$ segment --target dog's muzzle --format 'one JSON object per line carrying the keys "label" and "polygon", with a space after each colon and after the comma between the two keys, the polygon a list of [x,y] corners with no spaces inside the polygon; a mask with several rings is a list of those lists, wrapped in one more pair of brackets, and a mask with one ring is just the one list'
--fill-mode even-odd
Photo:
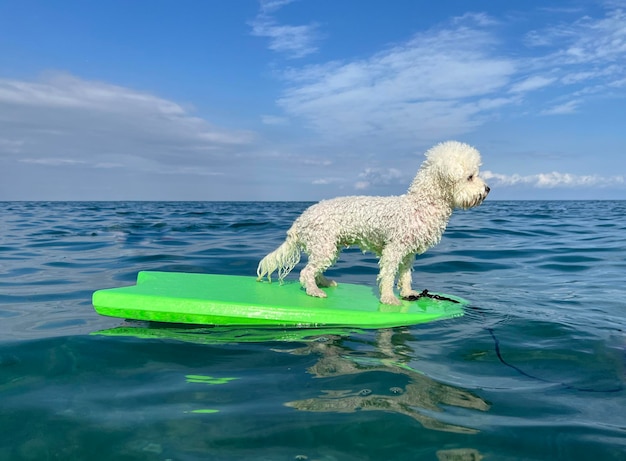
{"label": "dog's muzzle", "polygon": [[484,193],[482,194],[481,195],[479,203],[481,203],[485,200],[491,189],[490,188],[488,185],[485,185]]}
{"label": "dog's muzzle", "polygon": [[490,191],[491,190],[489,186],[485,185],[484,192],[479,195],[475,198],[475,200],[468,204],[468,208],[474,207],[480,205],[486,198]]}

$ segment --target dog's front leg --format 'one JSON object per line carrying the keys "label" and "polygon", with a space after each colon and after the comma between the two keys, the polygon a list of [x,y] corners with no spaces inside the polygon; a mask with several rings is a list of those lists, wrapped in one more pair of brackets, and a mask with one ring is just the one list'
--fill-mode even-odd
{"label": "dog's front leg", "polygon": [[400,266],[398,280],[398,287],[400,290],[400,294],[402,298],[414,297],[419,296],[418,292],[412,289],[412,269],[413,263],[415,259],[415,254],[409,254],[403,258],[402,262]]}
{"label": "dog's front leg", "polygon": [[380,270],[378,277],[378,282],[380,294],[380,300],[382,304],[397,305],[401,305],[401,301],[396,297],[393,290],[395,278],[402,260],[402,253],[400,249],[393,246],[388,246],[383,249],[379,262]]}

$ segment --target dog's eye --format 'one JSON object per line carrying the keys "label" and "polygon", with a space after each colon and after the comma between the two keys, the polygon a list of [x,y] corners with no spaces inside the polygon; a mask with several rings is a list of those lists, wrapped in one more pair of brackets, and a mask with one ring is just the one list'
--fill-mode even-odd
{"label": "dog's eye", "polygon": [[474,177],[474,175],[470,175],[467,179],[468,181],[472,181]]}

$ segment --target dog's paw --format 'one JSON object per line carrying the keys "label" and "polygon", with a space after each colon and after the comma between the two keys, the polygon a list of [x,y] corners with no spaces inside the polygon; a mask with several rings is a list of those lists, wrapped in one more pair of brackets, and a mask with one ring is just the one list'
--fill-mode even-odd
{"label": "dog's paw", "polygon": [[328,279],[324,277],[318,277],[316,280],[317,285],[320,287],[334,287],[338,286],[337,282],[333,280]]}
{"label": "dog's paw", "polygon": [[402,303],[395,295],[391,294],[392,295],[382,295],[380,299],[380,302],[384,304],[391,305],[395,305],[397,306],[402,304]]}
{"label": "dog's paw", "polygon": [[401,291],[400,295],[402,299],[410,301],[414,301],[420,298],[421,294],[418,292],[414,290],[408,290],[405,292]]}
{"label": "dog's paw", "polygon": [[327,294],[319,288],[315,287],[316,288],[307,288],[306,291],[307,295],[315,297],[323,298],[327,298]]}

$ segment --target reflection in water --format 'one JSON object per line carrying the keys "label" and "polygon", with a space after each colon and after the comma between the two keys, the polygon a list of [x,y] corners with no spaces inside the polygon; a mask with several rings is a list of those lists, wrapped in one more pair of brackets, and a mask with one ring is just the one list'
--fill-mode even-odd
{"label": "reflection in water", "polygon": [[304,411],[346,413],[361,410],[385,411],[406,415],[418,421],[426,428],[445,431],[470,434],[477,433],[477,429],[450,424],[431,416],[431,412],[442,412],[441,405],[445,405],[476,410],[485,411],[489,410],[489,404],[477,396],[465,390],[437,382],[405,364],[410,357],[400,351],[401,347],[393,344],[394,330],[380,330],[377,337],[374,351],[366,354],[362,351],[350,350],[344,343],[342,336],[325,336],[323,341],[309,343],[305,347],[287,351],[294,354],[317,354],[321,358],[307,371],[318,378],[326,378],[375,372],[384,372],[405,375],[410,381],[403,387],[390,387],[388,394],[376,394],[368,389],[336,389],[323,391],[322,395],[312,398],[288,402],[284,405]]}
{"label": "reflection in water", "polygon": [[483,459],[483,457],[477,450],[469,448],[461,448],[459,449],[440,450],[436,453],[438,461],[479,461]]}

